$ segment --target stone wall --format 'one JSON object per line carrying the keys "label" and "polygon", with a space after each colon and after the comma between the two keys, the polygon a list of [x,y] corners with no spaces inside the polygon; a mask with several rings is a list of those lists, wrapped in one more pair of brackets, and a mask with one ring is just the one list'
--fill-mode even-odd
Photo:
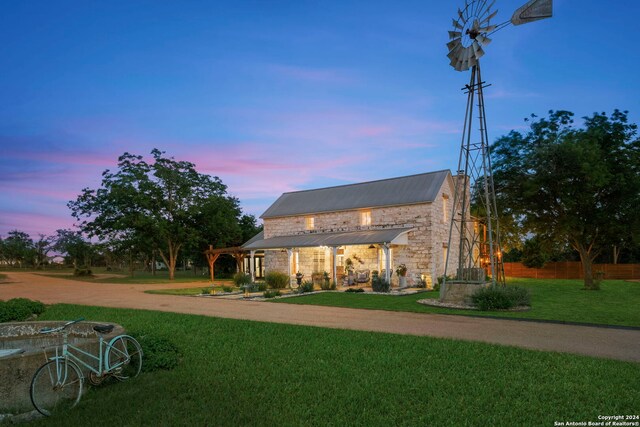
{"label": "stone wall", "polygon": [[[393,247],[391,257],[392,272],[400,264],[405,264],[408,269],[407,276],[410,284],[421,274],[432,276],[433,280],[444,273],[444,264],[445,248],[448,242],[449,224],[453,202],[453,180],[446,179],[434,202],[409,205],[375,208],[371,209],[371,226],[360,226],[360,210],[356,210],[264,219],[264,238],[285,235],[293,235],[307,233],[305,219],[311,215],[314,219],[314,232],[331,232],[373,229],[388,227],[413,229],[408,234],[408,245]],[[343,266],[346,258],[351,258],[355,269],[381,270],[384,266],[383,252],[380,248],[371,249],[367,246],[347,246],[337,260],[337,266]],[[325,270],[332,274],[333,268],[331,264],[332,254],[330,249],[310,248],[297,249],[298,255],[298,270],[308,277],[318,268],[316,253],[324,250]],[[272,270],[287,271],[287,253],[279,251],[265,251],[266,271]],[[354,259],[354,254],[364,262],[362,264]],[[457,238],[453,238],[452,246],[457,246]],[[453,250],[452,255],[457,254],[456,247],[447,250]],[[457,265],[457,259],[449,262]],[[448,211],[444,216],[445,204]],[[397,280],[394,273],[393,283]]]}

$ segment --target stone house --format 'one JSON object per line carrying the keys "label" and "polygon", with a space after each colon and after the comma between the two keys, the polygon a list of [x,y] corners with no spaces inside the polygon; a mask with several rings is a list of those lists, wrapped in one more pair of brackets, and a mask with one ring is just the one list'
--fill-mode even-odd
{"label": "stone house", "polygon": [[[243,249],[251,254],[245,261],[245,270],[255,275],[257,268],[288,273],[293,283],[297,272],[304,274],[306,281],[326,273],[340,285],[352,278],[348,271],[352,269],[361,273],[377,271],[395,286],[399,284],[395,269],[403,263],[407,268],[407,284],[411,286],[422,280],[433,280],[444,273],[448,250],[453,249],[452,256],[458,252],[456,248],[448,248],[450,223],[455,187],[455,179],[448,170],[333,187],[284,193],[261,215],[265,230],[243,245]],[[452,235],[451,243],[457,245],[459,238]]]}

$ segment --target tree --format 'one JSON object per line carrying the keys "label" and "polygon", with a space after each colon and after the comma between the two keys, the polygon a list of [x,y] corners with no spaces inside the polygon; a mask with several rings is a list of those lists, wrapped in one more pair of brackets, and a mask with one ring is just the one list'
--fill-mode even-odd
{"label": "tree", "polygon": [[34,251],[33,241],[27,233],[18,230],[14,230],[9,232],[3,242],[3,256],[11,266],[17,266],[23,267],[25,263],[29,263],[33,261]]}
{"label": "tree", "polygon": [[640,202],[640,142],[636,137],[637,125],[628,123],[627,113],[615,110],[609,118],[603,113],[584,118],[584,128],[573,127],[573,113],[565,111],[550,112],[548,118],[533,120],[527,133],[513,132],[498,139],[492,148],[496,195],[502,214],[521,226],[524,233],[529,233],[537,238],[541,245],[561,245],[567,243],[579,254],[583,269],[585,289],[597,289],[598,285],[593,279],[592,262],[601,251],[614,244],[621,246],[639,235],[637,208]]}
{"label": "tree", "polygon": [[52,239],[54,240],[53,249],[63,254],[66,254],[73,264],[74,268],[78,268],[80,264],[84,266],[90,266],[93,249],[90,242],[85,241],[80,231],[76,231],[65,229],[60,229],[56,231],[56,236]]}
{"label": "tree", "polygon": [[154,162],[149,164],[141,156],[125,153],[119,157],[116,171],[105,170],[102,175],[102,186],[96,190],[85,188],[75,201],[71,201],[68,205],[83,231],[102,240],[143,241],[142,237],[150,239],[168,268],[170,279],[174,278],[177,259],[181,249],[188,243],[198,239],[203,224],[198,220],[208,212],[213,211],[215,206],[228,203],[237,209],[238,200],[227,195],[225,186],[219,178],[198,173],[192,163],[164,157],[165,152],[155,149],[151,152]]}
{"label": "tree", "polygon": [[53,242],[52,244],[53,237],[47,236],[43,234],[39,234],[39,241],[34,242],[33,246],[34,250],[34,267],[37,269],[46,264],[48,260],[48,253],[53,247]]}

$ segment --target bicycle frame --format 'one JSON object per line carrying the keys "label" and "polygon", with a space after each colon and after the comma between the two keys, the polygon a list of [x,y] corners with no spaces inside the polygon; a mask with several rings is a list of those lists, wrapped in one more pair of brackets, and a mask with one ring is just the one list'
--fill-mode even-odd
{"label": "bicycle frame", "polygon": [[[111,373],[128,362],[128,354],[105,342],[103,337],[99,335],[99,345],[98,356],[73,345],[68,343],[68,333],[66,330],[63,334],[62,350],[60,354],[60,346],[56,346],[55,351],[55,355],[47,358],[49,360],[70,360],[80,366],[85,368],[99,376]],[[112,366],[106,366],[106,352],[110,349],[123,355],[127,356],[127,360],[117,363]],[[97,368],[93,365],[86,362],[72,352],[76,352],[97,362]],[[66,370],[64,375],[66,378]]]}

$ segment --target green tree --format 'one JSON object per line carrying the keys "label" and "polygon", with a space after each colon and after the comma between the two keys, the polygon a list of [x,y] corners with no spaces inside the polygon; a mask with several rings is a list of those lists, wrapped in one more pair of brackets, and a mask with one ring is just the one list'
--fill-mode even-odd
{"label": "green tree", "polygon": [[48,254],[53,248],[53,237],[49,236],[45,236],[44,234],[39,234],[39,240],[34,242],[33,246],[34,254],[34,267],[37,269],[46,264],[48,260]]}
{"label": "green tree", "polygon": [[34,245],[32,240],[27,233],[17,230],[12,230],[7,235],[3,242],[3,255],[7,262],[12,266],[19,266],[21,269],[25,264],[33,262],[34,250]]}
{"label": "green tree", "polygon": [[151,152],[154,162],[147,163],[142,156],[125,153],[119,157],[116,171],[107,170],[103,173],[102,186],[96,190],[85,188],[75,201],[68,203],[74,217],[80,221],[80,226],[89,236],[97,236],[100,240],[145,241],[142,237],[150,239],[168,268],[170,279],[175,277],[176,264],[181,248],[199,238],[203,226],[200,220],[205,213],[213,211],[215,206],[222,204],[231,204],[237,208],[238,200],[226,194],[227,188],[219,178],[198,173],[192,163],[165,157],[162,151],[155,149]]}
{"label": "green tree", "polygon": [[584,118],[584,127],[576,128],[573,124],[573,114],[566,111],[551,111],[548,118],[533,120],[527,133],[513,132],[498,139],[492,148],[496,193],[502,216],[519,225],[524,232],[535,236],[540,244],[559,247],[567,243],[579,254],[583,269],[585,289],[598,289],[597,282],[593,281],[592,266],[593,260],[604,249],[638,235],[637,207],[640,202],[640,142],[636,137],[637,125],[628,123],[627,113],[616,110],[609,117],[603,113]]}
{"label": "green tree", "polygon": [[65,255],[72,263],[75,269],[81,265],[86,266],[91,266],[91,261],[93,250],[91,243],[86,241],[82,236],[82,232],[66,229],[60,229],[56,231],[56,235],[53,239],[53,249]]}

